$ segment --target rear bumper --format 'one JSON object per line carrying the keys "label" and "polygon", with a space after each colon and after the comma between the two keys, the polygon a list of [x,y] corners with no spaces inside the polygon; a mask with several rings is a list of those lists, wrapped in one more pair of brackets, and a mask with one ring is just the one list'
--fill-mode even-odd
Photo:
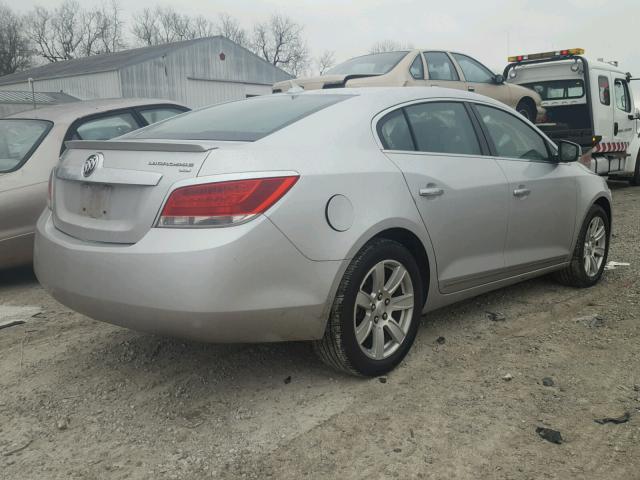
{"label": "rear bumper", "polygon": [[332,286],[343,262],[315,262],[304,257],[268,219],[262,217],[246,224],[228,228],[210,229],[152,229],[135,245],[123,245],[87,242],[73,238],[56,229],[47,209],[38,221],[34,253],[34,266],[39,282],[61,303],[94,319],[138,330],[211,342],[260,342],[316,339],[323,336]]}

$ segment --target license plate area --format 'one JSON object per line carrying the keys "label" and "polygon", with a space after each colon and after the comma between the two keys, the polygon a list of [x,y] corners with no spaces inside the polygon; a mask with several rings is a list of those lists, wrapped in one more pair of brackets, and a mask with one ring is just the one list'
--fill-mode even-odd
{"label": "license plate area", "polygon": [[81,187],[82,190],[81,195],[80,209],[79,213],[80,215],[97,219],[104,218],[109,218],[111,201],[111,197],[113,193],[113,186],[105,184],[89,183],[83,183]]}

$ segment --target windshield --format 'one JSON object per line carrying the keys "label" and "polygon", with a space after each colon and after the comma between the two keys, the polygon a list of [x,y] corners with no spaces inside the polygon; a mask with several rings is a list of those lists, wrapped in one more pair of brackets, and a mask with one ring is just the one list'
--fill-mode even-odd
{"label": "windshield", "polygon": [[408,51],[398,51],[394,52],[389,52],[366,55],[351,59],[336,66],[327,71],[326,74],[353,75],[381,75],[387,73],[398,64],[399,61],[407,55]]}
{"label": "windshield", "polygon": [[541,96],[543,100],[555,100],[581,98],[584,94],[584,84],[583,80],[557,80],[553,81],[543,81],[523,84],[522,85],[535,91]]}
{"label": "windshield", "polygon": [[121,138],[160,139],[239,141],[255,141],[323,109],[352,97],[351,95],[301,94],[297,95],[270,95],[216,105],[181,115],[126,135]]}
{"label": "windshield", "polygon": [[14,119],[0,119],[0,173],[5,173],[17,170],[25,163],[41,142],[49,131],[52,126],[51,122],[40,120]]}

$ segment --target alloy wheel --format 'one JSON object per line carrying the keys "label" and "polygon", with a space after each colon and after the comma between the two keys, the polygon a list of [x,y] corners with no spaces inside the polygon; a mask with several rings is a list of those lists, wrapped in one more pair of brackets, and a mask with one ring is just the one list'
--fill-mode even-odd
{"label": "alloy wheel", "polygon": [[353,324],[357,343],[365,355],[375,360],[383,360],[394,354],[403,343],[411,326],[414,304],[414,292],[411,277],[407,270],[400,262],[393,260],[384,260],[377,263],[366,275],[360,286],[355,303]]}
{"label": "alloy wheel", "polygon": [[585,236],[584,251],[583,255],[584,267],[586,273],[589,277],[593,277],[597,275],[601,267],[605,255],[607,238],[606,231],[606,227],[603,219],[599,216],[595,216],[591,221],[589,225]]}

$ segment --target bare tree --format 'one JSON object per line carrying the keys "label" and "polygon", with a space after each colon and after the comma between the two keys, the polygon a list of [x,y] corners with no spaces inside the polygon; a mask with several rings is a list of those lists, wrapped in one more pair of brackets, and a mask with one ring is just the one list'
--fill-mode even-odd
{"label": "bare tree", "polygon": [[24,33],[23,19],[12,11],[11,9],[3,4],[0,4],[0,76],[6,75],[27,68],[31,65],[32,55],[29,49],[28,41]]}
{"label": "bare tree", "polygon": [[247,36],[246,31],[242,28],[237,20],[226,13],[220,14],[217,29],[217,33],[242,46],[247,47],[249,42]]}
{"label": "bare tree", "polygon": [[381,53],[395,51],[404,50],[408,50],[413,49],[413,45],[410,43],[402,43],[392,40],[387,39],[377,42],[370,47],[369,53]]}
{"label": "bare tree", "polygon": [[145,46],[157,45],[158,41],[158,17],[155,10],[147,8],[133,15],[133,21],[131,31],[132,35],[136,38],[139,43]]}
{"label": "bare tree", "polygon": [[322,75],[330,68],[335,65],[335,52],[326,50],[316,59],[316,64],[320,75]]}
{"label": "bare tree", "polygon": [[28,35],[34,46],[36,53],[50,62],[62,61],[79,57],[117,51],[124,48],[123,31],[123,24],[120,10],[117,0],[111,0],[110,4],[94,9],[83,9],[76,0],[65,0],[58,8],[51,10],[38,6],[29,14],[27,23],[28,29]]}
{"label": "bare tree", "polygon": [[199,16],[192,19],[191,24],[190,38],[203,38],[210,37],[216,35],[217,29],[216,24],[207,18],[203,16]]}
{"label": "bare tree", "polygon": [[254,26],[253,36],[251,44],[252,50],[257,54],[273,65],[281,68],[295,76],[300,75],[309,65],[309,55],[307,45],[303,33],[303,27],[288,17],[274,13],[268,21]]}

